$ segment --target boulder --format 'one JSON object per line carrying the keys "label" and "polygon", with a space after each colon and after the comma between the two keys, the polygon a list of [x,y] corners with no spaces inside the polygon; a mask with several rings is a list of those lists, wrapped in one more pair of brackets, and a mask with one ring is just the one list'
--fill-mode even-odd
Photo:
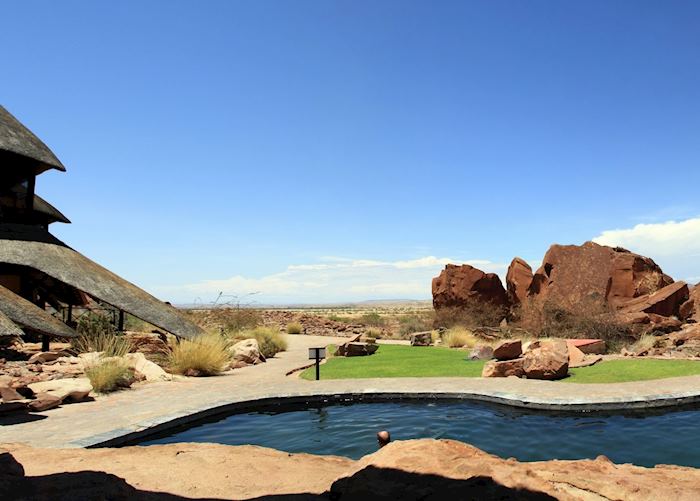
{"label": "boulder", "polygon": [[36,353],[29,358],[27,362],[31,364],[36,363],[42,364],[56,360],[65,355],[65,353],[58,352],[52,351],[47,352],[42,352]]}
{"label": "boulder", "polygon": [[592,365],[602,360],[602,357],[599,355],[590,355],[584,353],[574,345],[567,340],[567,344],[569,355],[569,368],[586,367]]}
{"label": "boulder", "polygon": [[486,363],[483,368],[482,373],[482,377],[507,377],[511,376],[522,377],[525,375],[524,368],[524,358],[518,358],[516,359],[501,361],[493,360]]}
{"label": "boulder", "polygon": [[432,346],[432,335],[431,331],[426,331],[424,332],[420,332],[414,333],[410,335],[410,342],[411,346]]}
{"label": "boulder", "polygon": [[539,305],[546,303],[565,309],[571,309],[584,303],[591,303],[595,306],[604,307],[608,304],[615,305],[633,298],[651,294],[673,283],[673,279],[665,274],[653,260],[620,248],[604,246],[591,242],[580,245],[552,245],[545,255],[541,267],[535,272],[527,294]]}
{"label": "boulder", "polygon": [[77,402],[84,400],[92,390],[92,386],[87,378],[73,378],[69,379],[59,379],[29,384],[29,388],[36,394],[45,393],[57,397],[62,401],[68,399]]}
{"label": "boulder", "polygon": [[486,345],[482,345],[476,344],[472,349],[470,353],[469,360],[489,360],[493,358],[493,347]]}
{"label": "boulder", "polygon": [[7,403],[24,399],[25,397],[23,396],[14,389],[8,386],[0,386],[0,397],[3,403]]}
{"label": "boulder", "polygon": [[528,379],[537,379],[552,380],[564,378],[568,374],[569,360],[569,352],[566,341],[562,340],[550,340],[546,341],[540,341],[534,348],[532,342],[528,351],[524,354],[523,369]]}
{"label": "boulder", "polygon": [[503,341],[496,346],[493,351],[493,357],[500,361],[506,360],[510,360],[515,359],[520,357],[522,353],[522,345],[521,340],[517,339],[518,340],[507,340]]}
{"label": "boulder", "polygon": [[688,321],[700,322],[700,284],[697,284],[689,290],[689,299],[683,303],[679,309],[679,318]]}
{"label": "boulder", "polygon": [[339,356],[351,357],[356,356],[366,356],[374,354],[378,350],[378,345],[360,342],[348,342],[338,346],[334,355]]}
{"label": "boulder", "polygon": [[265,362],[266,360],[260,351],[258,341],[255,339],[251,338],[249,339],[245,339],[236,343],[229,348],[232,358],[235,361],[245,362],[247,364],[252,365]]}
{"label": "boulder", "polygon": [[509,266],[507,271],[506,280],[507,295],[511,305],[516,305],[527,299],[527,293],[533,278],[533,271],[529,264],[521,258],[515,257]]}
{"label": "boulder", "polygon": [[618,302],[618,311],[622,314],[639,313],[654,314],[665,317],[676,316],[680,316],[680,308],[689,298],[689,288],[685,282],[680,281],[668,285],[651,293],[636,297],[622,302]]}
{"label": "boulder", "polygon": [[575,347],[585,354],[604,354],[606,351],[606,344],[604,340],[598,339],[566,339],[567,344]]}
{"label": "boulder", "polygon": [[648,316],[650,320],[650,324],[651,330],[658,332],[669,333],[677,331],[681,329],[683,324],[681,321],[674,317],[666,317],[652,313],[651,312]]}
{"label": "boulder", "polygon": [[136,376],[141,375],[145,381],[149,382],[162,381],[167,381],[171,380],[171,376],[167,373],[158,365],[148,360],[143,353],[139,352],[137,353],[129,353],[124,357],[129,367],[135,372]]}
{"label": "boulder", "polygon": [[40,412],[48,410],[57,407],[62,403],[63,399],[53,394],[45,392],[37,392],[36,399],[31,401],[27,405],[30,411],[36,412]]}
{"label": "boulder", "polygon": [[499,307],[508,305],[507,295],[499,277],[494,273],[486,273],[469,265],[458,265],[448,264],[440,274],[432,280],[432,288],[433,304],[435,309],[468,307],[472,302],[489,303]]}

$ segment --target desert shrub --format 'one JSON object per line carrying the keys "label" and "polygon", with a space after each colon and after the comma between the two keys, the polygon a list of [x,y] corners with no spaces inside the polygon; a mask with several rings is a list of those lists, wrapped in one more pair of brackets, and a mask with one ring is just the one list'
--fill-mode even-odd
{"label": "desert shrub", "polygon": [[71,346],[73,350],[78,353],[97,352],[103,352],[103,356],[108,357],[121,357],[127,354],[131,349],[131,345],[128,339],[117,332],[106,317],[92,313],[89,313],[79,318],[77,327],[78,337],[71,340]]}
{"label": "desert shrub", "polygon": [[497,327],[506,316],[508,312],[506,307],[489,302],[477,300],[472,300],[459,307],[446,307],[435,310],[435,327],[449,328],[458,325],[468,328],[485,327]]}
{"label": "desert shrub", "polygon": [[366,336],[372,338],[376,339],[380,339],[382,336],[382,330],[378,328],[374,327],[369,327],[371,328],[367,328],[365,332]]}
{"label": "desert shrub", "polygon": [[242,331],[235,336],[236,339],[255,338],[258,342],[259,348],[262,355],[267,358],[274,357],[278,352],[286,351],[287,347],[287,342],[278,330],[270,327],[258,327],[248,331]]}
{"label": "desert shrub", "polygon": [[301,334],[303,330],[303,327],[301,323],[297,322],[292,322],[288,324],[287,323],[286,332],[289,334]]}
{"label": "desert shrub", "polygon": [[609,350],[613,350],[629,342],[632,338],[628,327],[619,321],[614,312],[602,304],[599,299],[593,297],[566,308],[559,305],[548,302],[541,305],[536,305],[529,301],[523,303],[517,312],[518,324],[529,332],[538,337],[581,338],[604,339]]}
{"label": "desert shrub", "polygon": [[117,390],[117,389],[129,387],[134,377],[133,371],[122,358],[111,358],[86,368],[85,373],[89,380],[94,390],[99,393],[105,393]]}
{"label": "desert shrub", "polygon": [[375,312],[370,312],[372,313],[367,313],[362,315],[357,319],[357,323],[364,325],[376,327],[380,327],[386,325],[386,320],[379,313]]}
{"label": "desert shrub", "polygon": [[129,331],[140,332],[150,332],[156,328],[155,326],[132,315],[127,313],[125,316],[124,329]]}
{"label": "desert shrub", "polygon": [[473,347],[476,342],[476,339],[472,333],[472,332],[465,328],[460,326],[455,326],[447,331],[443,336],[443,344],[451,348]]}
{"label": "desert shrub", "polygon": [[347,317],[340,316],[336,314],[332,314],[327,316],[328,319],[335,322],[348,323],[352,320],[351,318]]}
{"label": "desert shrub", "polygon": [[432,312],[412,314],[399,317],[399,333],[403,336],[405,336],[412,333],[432,330],[434,320]]}
{"label": "desert shrub", "polygon": [[168,357],[168,366],[171,372],[179,374],[203,376],[209,376],[216,375],[222,372],[230,361],[229,342],[226,338],[216,334],[205,334],[190,340],[183,339],[173,344],[171,352]]}

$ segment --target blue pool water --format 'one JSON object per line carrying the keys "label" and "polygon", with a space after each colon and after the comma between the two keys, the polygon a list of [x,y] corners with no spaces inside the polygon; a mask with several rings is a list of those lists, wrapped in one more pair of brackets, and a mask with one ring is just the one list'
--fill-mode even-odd
{"label": "blue pool water", "polygon": [[141,445],[181,442],[210,442],[233,445],[254,444],[291,452],[338,455],[357,458],[377,450],[375,432],[385,429],[391,431],[392,439],[429,438],[449,438],[465,442],[502,457],[514,457],[522,461],[592,458],[602,454],[615,462],[651,466],[658,464],[674,464],[700,467],[700,412],[698,408],[639,414],[610,414],[592,413],[558,414],[525,410],[467,401],[392,401],[382,402],[339,404],[307,404],[302,407],[271,407],[255,412],[234,414],[142,442]]}

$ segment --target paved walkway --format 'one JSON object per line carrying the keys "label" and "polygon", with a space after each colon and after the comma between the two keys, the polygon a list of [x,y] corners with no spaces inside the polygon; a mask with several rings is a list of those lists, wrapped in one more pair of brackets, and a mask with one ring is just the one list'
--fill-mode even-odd
{"label": "paved walkway", "polygon": [[700,401],[700,376],[641,382],[595,385],[526,380],[516,378],[494,379],[468,378],[401,378],[307,381],[285,373],[308,363],[308,347],[337,342],[342,338],[306,336],[289,336],[289,350],[261,365],[236,370],[230,375],[208,378],[186,378],[180,381],[145,384],[137,388],[99,397],[95,401],[68,405],[42,413],[45,419],[0,426],[0,443],[21,442],[40,447],[85,447],[99,444],[118,445],[128,438],[135,438],[223,411],[258,404],[263,400],[275,400],[282,397],[311,398],[341,398],[348,395],[385,396],[408,395],[421,398],[465,397],[531,408],[550,409],[619,409],[649,407]]}

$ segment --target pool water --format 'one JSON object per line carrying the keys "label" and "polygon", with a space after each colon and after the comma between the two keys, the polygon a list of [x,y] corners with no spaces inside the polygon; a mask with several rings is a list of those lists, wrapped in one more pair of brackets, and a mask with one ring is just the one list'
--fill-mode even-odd
{"label": "pool water", "polygon": [[280,407],[226,416],[215,421],[211,420],[166,436],[142,441],[141,445],[181,442],[209,442],[234,445],[253,444],[291,452],[338,455],[357,458],[377,450],[376,431],[389,429],[393,439],[428,438],[448,438],[462,441],[504,458],[514,457],[522,461],[593,458],[602,454],[617,463],[631,463],[639,465],[673,464],[700,467],[700,412],[697,408],[639,414],[609,414],[595,413],[557,414],[468,401],[393,401],[343,404],[306,404],[302,407]]}

